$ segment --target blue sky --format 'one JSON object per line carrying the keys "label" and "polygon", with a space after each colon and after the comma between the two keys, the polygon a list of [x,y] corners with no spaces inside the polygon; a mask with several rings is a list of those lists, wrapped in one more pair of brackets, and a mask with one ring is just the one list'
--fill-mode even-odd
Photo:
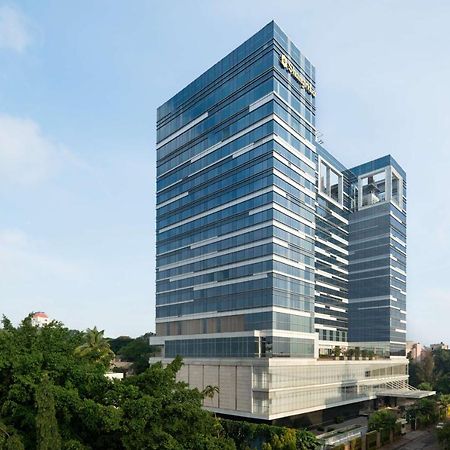
{"label": "blue sky", "polygon": [[390,152],[408,172],[408,338],[427,343],[450,339],[448,323],[450,296],[447,281],[450,276],[450,209],[448,205],[450,164],[450,28],[450,1],[385,0],[248,1],[144,1],[114,2],[107,0],[64,2],[57,0],[0,2],[0,311],[16,321],[32,310],[43,310],[71,327],[85,328],[97,325],[111,335],[138,335],[154,329],[155,124],[156,108],[162,103],[273,18],[317,67],[317,123],[328,149],[349,167]]}

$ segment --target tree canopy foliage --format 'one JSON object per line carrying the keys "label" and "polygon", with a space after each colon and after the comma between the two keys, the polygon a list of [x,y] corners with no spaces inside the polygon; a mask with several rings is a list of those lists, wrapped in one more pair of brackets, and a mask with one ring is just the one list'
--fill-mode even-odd
{"label": "tree canopy foliage", "polygon": [[450,423],[446,423],[442,428],[437,430],[437,434],[440,445],[443,450],[450,450]]}
{"label": "tree canopy foliage", "polygon": [[114,339],[109,340],[110,345],[117,357],[124,361],[128,361],[132,363],[132,369],[135,374],[140,374],[148,368],[149,364],[149,357],[154,355],[157,349],[149,345],[149,340],[150,332],[134,339],[128,336],[124,336]]}
{"label": "tree canopy foliage", "polygon": [[0,331],[0,449],[62,449],[67,450],[96,449],[120,450],[125,449],[234,449],[234,443],[225,437],[219,421],[202,408],[203,394],[176,380],[176,374],[183,363],[178,358],[164,368],[161,364],[154,364],[142,373],[119,381],[110,381],[105,375],[112,353],[101,332],[95,328],[84,333],[69,330],[60,323],[54,322],[41,328],[32,326],[29,316],[15,328],[8,319],[3,318],[3,327]]}
{"label": "tree canopy foliage", "polygon": [[442,349],[433,351],[429,350],[424,353],[420,361],[410,360],[409,372],[410,376],[410,383],[414,386],[424,390],[436,390],[438,394],[450,394],[450,350]]}
{"label": "tree canopy foliage", "polygon": [[396,414],[390,410],[386,409],[380,410],[375,412],[371,414],[369,418],[368,425],[369,431],[377,430],[378,431],[384,430],[387,431],[392,431],[395,429],[397,418]]}

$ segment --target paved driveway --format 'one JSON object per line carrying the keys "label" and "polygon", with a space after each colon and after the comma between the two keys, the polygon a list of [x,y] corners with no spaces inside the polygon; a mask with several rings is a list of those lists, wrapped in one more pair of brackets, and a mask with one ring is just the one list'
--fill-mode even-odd
{"label": "paved driveway", "polygon": [[436,435],[436,431],[433,427],[432,429],[424,430],[414,431],[407,434],[398,441],[394,443],[387,446],[382,447],[382,450],[395,450],[399,449],[404,450],[439,450],[441,449],[438,443]]}

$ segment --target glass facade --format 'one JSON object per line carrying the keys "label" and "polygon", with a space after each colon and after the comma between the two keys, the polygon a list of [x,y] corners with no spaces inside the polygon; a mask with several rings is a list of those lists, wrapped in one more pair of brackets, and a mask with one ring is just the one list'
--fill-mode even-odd
{"label": "glass facade", "polygon": [[159,108],[157,114],[157,230],[156,307],[157,334],[164,343],[164,356],[170,358],[179,355],[189,358],[262,358],[276,357],[315,358],[319,348],[332,348],[336,345],[375,343],[392,355],[403,355],[406,323],[406,175],[390,155],[349,170],[315,140],[315,69],[275,23],[271,22]]}
{"label": "glass facade", "polygon": [[317,152],[317,193],[315,251],[316,259],[316,279],[315,324],[319,337],[321,349],[330,349],[342,342],[347,342],[348,332],[348,275],[349,253],[348,249],[349,221],[349,215],[352,207],[350,187],[346,168],[324,149],[320,144],[316,144]]}
{"label": "glass facade", "polygon": [[361,342],[386,343],[390,356],[406,356],[406,174],[392,157],[387,156],[351,169],[352,183],[356,192],[356,210],[350,217],[349,247],[350,257],[349,323],[350,327],[349,338],[350,342]]}
{"label": "glass facade", "polygon": [[164,356],[207,357],[313,357],[316,339],[314,326],[316,159],[314,140],[315,107],[314,68],[273,21],[158,109],[157,122],[157,334],[165,337]]}

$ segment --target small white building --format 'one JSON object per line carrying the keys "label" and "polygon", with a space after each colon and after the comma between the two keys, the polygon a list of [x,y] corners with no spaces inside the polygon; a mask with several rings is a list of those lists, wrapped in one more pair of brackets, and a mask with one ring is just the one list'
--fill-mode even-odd
{"label": "small white building", "polygon": [[31,322],[33,326],[41,327],[50,323],[50,319],[48,315],[44,312],[36,312],[32,317]]}
{"label": "small white building", "polygon": [[442,350],[448,350],[449,348],[448,344],[446,344],[442,342],[435,344],[431,344],[430,347],[431,351]]}

